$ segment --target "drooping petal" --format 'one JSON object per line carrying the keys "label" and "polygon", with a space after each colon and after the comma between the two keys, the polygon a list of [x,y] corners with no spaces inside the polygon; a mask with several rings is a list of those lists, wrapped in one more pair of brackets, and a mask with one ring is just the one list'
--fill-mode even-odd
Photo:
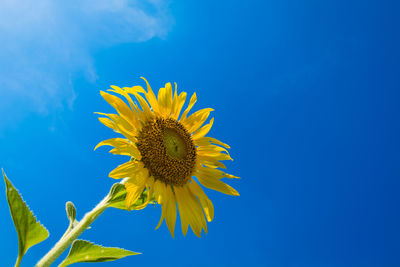
{"label": "drooping petal", "polygon": [[204,213],[199,201],[194,194],[190,191],[188,187],[186,187],[186,190],[189,197],[188,198],[187,204],[192,211],[193,215],[193,219],[190,223],[191,228],[195,234],[199,237],[201,237],[201,231],[203,227],[205,233],[207,233],[207,223],[205,219]]}
{"label": "drooping petal", "polygon": [[194,195],[198,197],[202,206],[207,219],[210,223],[213,219],[214,215],[214,209],[213,205],[211,201],[204,192],[203,190],[197,183],[193,178],[190,183],[188,185],[189,188]]}
{"label": "drooping petal", "polygon": [[166,209],[168,201],[168,200],[166,197],[166,188],[164,183],[159,181],[156,181],[155,184],[155,194],[156,200],[162,207],[162,213],[159,221],[155,229],[158,229],[161,225],[165,217]]}
{"label": "drooping petal", "polygon": [[174,188],[179,210],[181,219],[181,224],[184,235],[187,233],[188,225],[190,225],[193,231],[197,236],[201,237],[201,229],[204,228],[207,232],[207,228],[203,213],[201,209],[200,204],[196,198],[188,190],[186,186],[181,187],[176,187]]}
{"label": "drooping petal", "polygon": [[223,182],[218,179],[211,177],[204,176],[198,173],[196,173],[196,176],[200,183],[204,186],[210,189],[218,191],[222,193],[230,195],[239,196],[239,193],[234,189],[230,186]]}
{"label": "drooping petal", "polygon": [[164,218],[173,238],[174,236],[174,232],[177,214],[176,203],[175,197],[170,187],[161,182],[162,183],[158,185],[158,189],[161,195],[162,195],[161,200],[162,198],[162,214],[158,224],[156,228],[157,229],[159,228]]}
{"label": "drooping petal", "polygon": [[176,221],[177,213],[176,201],[175,196],[170,187],[171,186],[167,186],[166,195],[166,197],[168,200],[166,207],[165,220],[170,231],[173,237],[174,237],[174,233]]}
{"label": "drooping petal", "polygon": [[178,207],[180,215],[181,222],[181,226],[183,234],[186,235],[187,233],[189,223],[190,219],[190,212],[186,205],[185,204],[186,198],[185,200],[185,195],[183,191],[182,187],[175,187],[174,190]]}

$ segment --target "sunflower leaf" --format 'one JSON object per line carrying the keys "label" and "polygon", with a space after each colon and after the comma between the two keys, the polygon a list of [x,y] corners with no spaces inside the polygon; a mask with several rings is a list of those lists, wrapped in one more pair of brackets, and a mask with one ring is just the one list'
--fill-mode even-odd
{"label": "sunflower leaf", "polygon": [[101,262],[112,261],[128,256],[140,254],[135,252],[114,247],[105,247],[83,240],[75,240],[72,244],[71,248],[68,255],[64,261],[57,267],[64,267],[75,263],[84,262]]}
{"label": "sunflower leaf", "polygon": [[9,206],[11,215],[18,235],[19,247],[18,257],[16,267],[18,265],[22,258],[29,248],[45,240],[49,235],[47,229],[38,222],[35,217],[26,204],[23,200],[21,196],[6,176],[3,170],[3,176],[5,181],[6,187],[6,193],[7,199]]}
{"label": "sunflower leaf", "polygon": [[[112,207],[124,210],[127,210],[125,202],[126,196],[127,193],[124,185],[120,183],[117,183],[112,186],[110,193],[111,197],[109,201],[109,206]],[[148,195],[147,191],[144,191],[136,202],[129,208],[131,209],[135,209],[135,207],[142,205],[147,199]],[[151,199],[150,202],[154,202],[155,199]]]}

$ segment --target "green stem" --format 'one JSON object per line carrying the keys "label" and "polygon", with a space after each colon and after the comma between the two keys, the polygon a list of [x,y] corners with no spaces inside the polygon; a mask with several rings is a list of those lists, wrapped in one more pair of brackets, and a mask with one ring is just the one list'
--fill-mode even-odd
{"label": "green stem", "polygon": [[71,223],[63,235],[60,239],[60,240],[64,239],[67,234],[73,229],[73,227],[72,223]]}
{"label": "green stem", "polygon": [[18,256],[14,267],[19,267],[21,262],[22,258],[19,254]]}
{"label": "green stem", "polygon": [[57,259],[71,244],[78,236],[82,234],[83,231],[87,229],[90,224],[97,219],[97,218],[108,206],[108,202],[110,198],[110,194],[108,194],[94,209],[87,213],[85,215],[81,221],[74,227],[71,230],[67,229],[67,231],[59,241],[55,245],[36,265],[36,267],[47,267]]}

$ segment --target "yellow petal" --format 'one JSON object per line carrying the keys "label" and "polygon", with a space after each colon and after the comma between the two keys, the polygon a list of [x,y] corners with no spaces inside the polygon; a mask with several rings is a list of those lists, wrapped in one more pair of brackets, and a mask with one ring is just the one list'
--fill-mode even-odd
{"label": "yellow petal", "polygon": [[153,111],[157,113],[159,112],[158,103],[156,97],[149,84],[147,80],[143,77],[140,77],[146,82],[147,88],[147,92],[145,92],[146,99],[147,99],[150,104],[151,107]]}
{"label": "yellow petal", "polygon": [[227,169],[225,165],[221,162],[214,160],[216,161],[211,161],[207,160],[202,157],[197,156],[197,160],[199,164],[200,163],[201,166],[204,165],[211,168],[218,168]]}
{"label": "yellow petal", "polygon": [[134,86],[132,87],[125,87],[121,88],[124,89],[127,93],[131,94],[140,92],[138,93],[146,93],[146,92],[143,88],[142,86]]}
{"label": "yellow petal", "polygon": [[131,110],[137,110],[135,105],[132,99],[126,91],[117,86],[112,85],[110,86],[112,89],[107,90],[121,95],[125,97],[130,105],[131,106]]}
{"label": "yellow petal", "polygon": [[204,228],[207,232],[207,227],[201,207],[198,201],[185,186],[181,187],[174,187],[174,189],[179,210],[181,219],[181,223],[183,234],[186,235],[189,224],[193,231],[197,236],[201,237],[201,229]]}
{"label": "yellow petal", "polygon": [[170,115],[172,104],[172,88],[170,83],[165,84],[165,88],[160,88],[159,92],[158,93],[158,101],[160,113],[164,116],[167,117]]}
{"label": "yellow petal", "polygon": [[166,197],[166,184],[158,180],[156,180],[154,184],[154,188],[155,196],[157,202],[162,205],[162,212],[161,217],[157,226],[156,227],[157,230],[160,227],[163,220],[165,216],[166,209],[166,205],[168,201],[168,200]]}
{"label": "yellow petal", "polygon": [[[178,120],[179,116],[180,113],[185,102],[187,94],[186,92],[182,92],[174,100],[173,106],[171,112],[171,118]],[[176,95],[176,92],[175,93]]]}
{"label": "yellow petal", "polygon": [[129,210],[132,205],[135,204],[145,188],[145,180],[142,176],[142,179],[138,179],[138,177],[135,177],[135,179],[130,179],[125,183],[125,187],[127,192],[126,201],[126,206],[128,210]]}
{"label": "yellow petal", "polygon": [[112,106],[113,106],[120,115],[122,117],[127,121],[130,122],[133,118],[134,116],[131,109],[125,104],[125,102],[118,97],[115,96],[102,91],[100,91],[101,94],[106,101]]}
{"label": "yellow petal", "polygon": [[136,160],[141,160],[141,155],[139,151],[136,146],[132,145],[128,146],[120,146],[113,149],[109,151],[110,153],[118,155],[124,155],[133,157]]}
{"label": "yellow petal", "polygon": [[187,116],[187,115],[197,100],[197,98],[196,93],[194,93],[191,98],[189,102],[189,105],[188,106],[182,115],[180,119],[180,120],[184,120]]}
{"label": "yellow petal", "polygon": [[190,215],[189,216],[189,211],[186,206],[185,203],[185,196],[183,192],[183,188],[179,187],[175,187],[174,190],[178,207],[180,215],[181,221],[181,226],[183,234],[186,235],[187,233],[189,223],[188,218]]}
{"label": "yellow petal", "polygon": [[229,153],[226,148],[220,146],[214,145],[200,145],[202,146],[198,146],[197,150],[200,151],[209,152],[213,153],[214,152],[226,152],[228,155]]}
{"label": "yellow petal", "polygon": [[120,165],[112,171],[110,172],[109,176],[112,178],[118,179],[123,178],[130,177],[134,176],[136,172],[141,171],[139,170],[143,168],[143,164],[139,161],[129,161],[125,163],[121,165]]}
{"label": "yellow petal", "polygon": [[187,118],[180,121],[183,125],[184,124],[189,133],[192,133],[202,126],[203,124],[207,119],[211,111],[213,111],[213,109],[211,108],[207,108],[205,109],[204,109],[197,111],[191,115]]}
{"label": "yellow petal", "polygon": [[120,138],[113,138],[111,139],[105,140],[101,142],[96,146],[94,150],[101,146],[107,145],[115,147],[115,148],[110,151],[110,152],[114,154],[125,155],[131,156],[139,160],[141,157],[140,153],[137,148],[136,146],[126,139]]}
{"label": "yellow petal", "polygon": [[167,185],[166,195],[166,199],[167,197],[168,201],[166,205],[166,209],[165,218],[167,225],[170,231],[172,236],[174,237],[174,232],[177,214],[177,212],[175,196],[170,187],[168,186]]}
{"label": "yellow petal", "polygon": [[165,195],[164,197],[165,188],[165,184],[159,180],[156,180],[154,183],[154,190],[155,196],[157,203],[162,204],[164,203]]}
{"label": "yellow petal", "polygon": [[110,90],[108,91],[112,91],[122,95],[127,99],[131,108],[132,112],[134,116],[135,122],[136,123],[141,120],[143,120],[143,115],[136,104],[137,103],[134,103],[132,99],[129,95],[129,93],[131,94],[139,92],[141,93],[145,93],[144,89],[141,86],[127,87],[122,88],[122,89],[116,86],[110,86],[115,90]]}
{"label": "yellow petal", "polygon": [[198,158],[201,158],[202,160],[212,162],[226,160],[232,160],[232,159],[229,155],[222,153],[217,154],[212,156],[208,155],[202,155],[198,154]]}
{"label": "yellow petal", "polygon": [[[137,141],[136,140],[137,131],[140,130],[141,126],[139,123],[139,125],[135,125],[135,127],[124,119],[124,118],[116,114],[110,114],[95,112],[98,114],[106,116],[110,118],[113,122],[114,123],[111,128],[115,130],[114,131],[118,132],[122,134],[126,137],[133,142]],[[107,121],[105,121],[105,123],[110,123]],[[98,119],[103,122],[100,118]]]}
{"label": "yellow petal", "polygon": [[197,173],[196,176],[201,184],[206,187],[210,189],[218,191],[222,193],[230,195],[239,196],[239,193],[234,189],[230,186],[223,182],[218,179],[201,175],[202,174]]}
{"label": "yellow petal", "polygon": [[206,176],[212,178],[220,179],[225,178],[239,178],[239,177],[226,173],[220,170],[213,168],[211,168],[200,166],[197,169],[198,173],[204,176]]}
{"label": "yellow petal", "polygon": [[210,137],[202,137],[195,141],[195,144],[198,146],[205,146],[210,144],[214,144],[222,146],[228,149],[230,148],[230,146],[214,138]]}
{"label": "yellow petal", "polygon": [[213,117],[210,121],[210,123],[197,130],[197,131],[192,134],[193,141],[194,140],[196,140],[206,135],[210,130],[213,124],[214,120],[214,118]]}
{"label": "yellow petal", "polygon": [[165,183],[160,183],[163,184],[158,190],[163,193],[161,193],[163,201],[162,208],[162,214],[159,222],[156,228],[157,229],[159,228],[164,218],[173,238],[174,236],[174,232],[176,220],[177,212],[176,207],[176,203],[174,194],[171,189],[170,186],[165,186]]}
{"label": "yellow petal", "polygon": [[147,102],[146,102],[142,96],[135,92],[134,91],[134,95],[138,101],[140,105],[144,115],[144,119],[142,120],[146,120],[153,117],[153,114],[149,107]]}
{"label": "yellow petal", "polygon": [[171,109],[172,105],[173,96],[172,93],[172,87],[171,83],[167,83],[165,84],[166,92],[165,107],[169,110]]}
{"label": "yellow petal", "polygon": [[204,167],[199,167],[197,170],[199,174],[201,174],[203,176],[211,177],[213,178],[220,179],[224,177],[225,177],[225,173],[223,171],[216,169]]}
{"label": "yellow petal", "polygon": [[210,146],[201,146],[197,147],[197,154],[201,156],[205,156],[216,157],[220,156],[220,154],[223,154],[229,157],[230,158],[229,152],[225,149],[225,148],[213,145],[208,145]]}
{"label": "yellow petal", "polygon": [[211,151],[198,150],[197,153],[200,156],[212,157],[217,158],[217,157],[219,158],[223,157],[229,159],[227,160],[231,160],[231,158],[229,154],[219,152]]}
{"label": "yellow petal", "polygon": [[140,210],[145,208],[149,203],[151,198],[152,198],[153,192],[152,188],[147,184],[146,186],[146,190],[148,193],[147,199],[146,200],[143,204],[133,207],[131,208],[135,210]]}
{"label": "yellow petal", "polygon": [[204,230],[206,234],[207,232],[207,223],[204,216],[203,210],[201,206],[199,201],[193,193],[186,187],[188,193],[189,199],[187,204],[192,211],[193,215],[192,219],[190,223],[191,228],[195,234],[199,237],[201,237],[201,233],[202,227]]}
{"label": "yellow petal", "polygon": [[177,93],[177,85],[175,82],[175,90],[173,94],[172,95],[171,110],[171,116],[172,118],[172,114],[173,114],[176,107],[175,107],[177,103],[178,94]]}
{"label": "yellow petal", "polygon": [[214,214],[214,209],[213,205],[211,201],[204,192],[202,188],[192,179],[188,186],[191,191],[194,195],[198,197],[202,206],[207,219],[209,222],[213,220]]}
{"label": "yellow petal", "polygon": [[108,118],[104,118],[100,117],[98,118],[101,123],[110,128],[114,130],[115,131],[117,131],[117,128],[114,122]]}

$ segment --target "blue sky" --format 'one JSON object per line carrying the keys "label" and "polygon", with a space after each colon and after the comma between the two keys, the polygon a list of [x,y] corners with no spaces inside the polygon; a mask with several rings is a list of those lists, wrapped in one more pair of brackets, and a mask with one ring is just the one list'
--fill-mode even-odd
{"label": "blue sky", "polygon": [[[241,197],[232,197],[206,190],[216,209],[215,220],[208,225],[209,233],[200,239],[191,232],[185,237],[178,230],[175,239],[171,237],[165,224],[155,231],[160,214],[160,207],[149,207],[136,213],[109,209],[81,237],[99,244],[123,247],[143,254],[108,263],[102,266],[189,266],[400,266],[398,195],[400,172],[398,106],[400,82],[400,66],[399,4],[395,1],[253,1],[96,1],[64,2],[24,0],[21,4],[3,0],[0,11],[0,164],[39,219],[50,230],[50,238],[27,253],[21,266],[32,266],[59,238],[68,225],[63,206],[68,199],[76,204],[79,218],[102,198],[114,181],[106,174],[127,159],[109,154],[104,149],[92,150],[100,140],[114,137],[113,132],[99,123],[93,111],[109,112],[113,111],[98,93],[111,85],[130,86],[143,83],[139,77],[145,76],[155,89],[167,82],[176,82],[181,90],[198,95],[197,108],[214,107],[215,123],[210,135],[231,144],[234,161],[227,164],[230,172],[243,178],[228,182],[240,192]],[[4,195],[0,195],[0,227],[2,234],[0,260],[1,266],[12,266],[17,252],[17,240]]]}

